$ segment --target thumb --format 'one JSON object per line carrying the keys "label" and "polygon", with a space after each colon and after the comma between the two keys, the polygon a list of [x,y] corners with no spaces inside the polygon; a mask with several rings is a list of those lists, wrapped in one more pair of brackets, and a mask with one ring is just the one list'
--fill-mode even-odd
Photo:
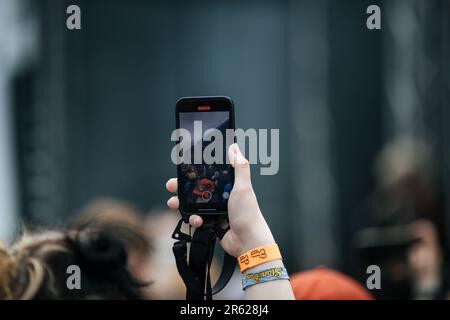
{"label": "thumb", "polygon": [[235,178],[234,187],[247,187],[251,186],[251,181],[250,168],[248,160],[243,156],[237,144],[235,143],[230,146],[228,151],[229,157],[231,164],[235,170]]}

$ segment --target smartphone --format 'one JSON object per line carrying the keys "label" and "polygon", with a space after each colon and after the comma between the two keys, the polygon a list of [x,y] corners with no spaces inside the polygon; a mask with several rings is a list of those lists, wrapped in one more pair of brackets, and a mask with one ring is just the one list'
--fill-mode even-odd
{"label": "smartphone", "polygon": [[[187,216],[194,214],[203,215],[221,215],[227,213],[228,200],[234,183],[234,170],[228,161],[228,148],[234,141],[234,105],[230,98],[218,96],[216,97],[185,97],[178,100],[176,104],[176,129],[182,129],[187,134],[183,136],[184,147],[181,151],[183,161],[177,165],[179,207],[182,215]],[[230,140],[230,132],[233,133]]]}

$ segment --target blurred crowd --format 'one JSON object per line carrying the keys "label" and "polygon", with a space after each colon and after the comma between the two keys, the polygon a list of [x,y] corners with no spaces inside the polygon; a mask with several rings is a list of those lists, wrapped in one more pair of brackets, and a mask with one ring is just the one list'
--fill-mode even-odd
{"label": "blurred crowd", "polygon": [[[114,199],[96,199],[81,210],[64,228],[57,230],[24,230],[18,239],[10,246],[0,246],[0,297],[8,299],[118,299],[185,299],[185,288],[177,270],[172,253],[172,232],[179,219],[178,213],[170,211],[157,211],[146,213],[126,202]],[[363,281],[358,281],[342,273],[322,266],[301,272],[291,271],[291,283],[297,299],[441,299],[450,298],[448,251],[445,233],[444,196],[440,191],[438,177],[436,173],[432,146],[421,140],[408,137],[403,137],[386,144],[378,156],[374,165],[378,185],[372,195],[357,208],[354,214],[367,214],[373,217],[373,224],[355,232],[354,243],[360,259],[359,269],[364,270],[370,265],[378,265],[381,271],[381,289],[368,291]],[[184,169],[185,176],[190,182],[188,193],[197,196],[196,190],[209,191],[214,195],[225,197],[231,182],[227,171],[212,170],[212,166],[189,166]],[[67,275],[63,267],[70,264],[78,264],[83,272],[82,285],[84,290],[68,290],[66,286]],[[217,295],[215,299],[243,299],[243,294],[240,285],[240,275],[237,270],[226,289]],[[212,270],[212,281],[218,278],[220,258],[214,260]],[[210,185],[205,188],[204,180],[208,180]]]}

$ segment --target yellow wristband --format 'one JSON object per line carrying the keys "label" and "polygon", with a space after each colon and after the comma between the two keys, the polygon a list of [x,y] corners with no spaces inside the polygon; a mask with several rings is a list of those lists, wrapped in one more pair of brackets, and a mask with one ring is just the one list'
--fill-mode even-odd
{"label": "yellow wristband", "polygon": [[244,253],[238,257],[238,261],[241,273],[248,269],[272,260],[281,259],[281,254],[279,249],[277,245],[273,243],[255,248],[248,251]]}

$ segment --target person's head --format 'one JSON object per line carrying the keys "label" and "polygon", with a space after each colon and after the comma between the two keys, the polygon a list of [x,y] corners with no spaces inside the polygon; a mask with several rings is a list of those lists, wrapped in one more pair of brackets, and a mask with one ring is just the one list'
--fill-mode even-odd
{"label": "person's head", "polygon": [[375,169],[378,187],[377,197],[377,220],[383,224],[408,224],[416,220],[426,219],[433,222],[439,229],[442,245],[448,242],[443,238],[447,235],[443,227],[445,223],[445,199],[443,195],[442,184],[436,168],[438,167],[434,148],[432,144],[426,140],[417,137],[403,136],[391,141],[383,148],[377,158]]}
{"label": "person's head", "polygon": [[[378,186],[386,202],[391,203],[393,207],[397,207],[402,206],[408,208],[412,207],[413,211],[417,213],[431,211],[436,204],[439,183],[436,169],[437,165],[432,146],[424,140],[413,137],[405,136],[393,140],[384,147],[378,156],[376,162],[375,170]],[[424,218],[422,216],[414,218]]]}
{"label": "person's head", "polygon": [[[67,229],[56,231],[25,232],[18,240],[9,247],[0,246],[0,299],[138,299],[145,298],[144,289],[149,285],[139,274],[134,267],[142,263],[135,258],[148,255],[150,246],[149,241],[137,222],[134,212],[127,210],[127,206],[116,201],[105,201],[96,202],[89,206]],[[73,288],[68,284],[77,283],[78,279],[81,289]]]}
{"label": "person's head", "polygon": [[[33,234],[25,234],[9,248],[4,247],[0,248],[0,299],[142,299],[141,289],[144,285],[133,278],[127,267],[127,261],[128,255],[126,247],[119,237],[110,231],[87,228],[62,231],[43,231]],[[68,285],[71,274],[71,266],[77,266],[80,272],[78,273],[81,289],[73,288]]]}
{"label": "person's head", "polygon": [[144,213],[136,207],[127,202],[115,199],[107,198],[99,198],[88,203],[71,222],[70,228],[81,229],[88,225],[90,229],[107,230],[115,235],[122,240],[126,247],[128,255],[128,268],[134,277],[144,282],[148,281],[145,275],[147,267],[149,263],[151,247],[150,244],[151,240],[145,227]]}

